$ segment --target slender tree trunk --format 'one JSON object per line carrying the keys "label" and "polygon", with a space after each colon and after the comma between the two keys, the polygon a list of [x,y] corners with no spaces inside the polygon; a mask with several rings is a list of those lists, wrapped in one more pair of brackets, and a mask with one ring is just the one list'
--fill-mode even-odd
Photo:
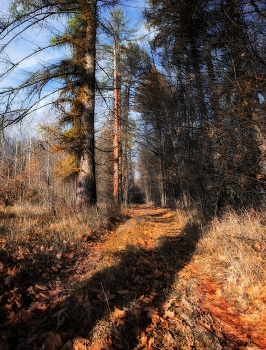
{"label": "slender tree trunk", "polygon": [[31,155],[32,141],[31,134],[30,132],[30,136],[29,151],[28,157],[29,167],[28,171],[29,179],[29,189],[31,189]]}
{"label": "slender tree trunk", "polygon": [[118,111],[119,113],[118,106],[118,93],[117,64],[116,42],[114,40],[114,200],[117,204],[119,200],[119,147],[118,134],[119,130]]}
{"label": "slender tree trunk", "polygon": [[18,150],[18,144],[17,139],[16,137],[15,144],[15,161],[14,172],[14,176],[16,179],[17,171],[17,166]]}
{"label": "slender tree trunk", "polygon": [[123,119],[121,123],[122,129],[121,135],[123,135],[123,137],[121,137],[121,146],[122,151],[121,158],[121,165],[122,171],[121,169],[122,177],[121,189],[123,200],[123,206],[127,206],[129,202],[129,167],[130,165],[128,161],[128,157],[130,150],[130,146],[128,146],[128,130],[129,108],[130,96],[131,82],[131,78],[126,86],[125,92],[123,100],[124,101],[123,106]]}
{"label": "slender tree trunk", "polygon": [[81,118],[81,124],[83,129],[82,146],[82,152],[80,157],[79,168],[82,169],[78,174],[77,181],[77,189],[76,204],[78,208],[95,204],[97,200],[96,195],[95,159],[94,152],[95,152],[94,135],[94,120],[95,98],[95,67],[96,47],[95,49],[96,41],[97,17],[97,0],[90,0],[88,7],[89,12],[86,33],[88,48],[85,58],[86,80],[84,84],[84,92],[85,96],[82,101],[83,107],[83,112]]}

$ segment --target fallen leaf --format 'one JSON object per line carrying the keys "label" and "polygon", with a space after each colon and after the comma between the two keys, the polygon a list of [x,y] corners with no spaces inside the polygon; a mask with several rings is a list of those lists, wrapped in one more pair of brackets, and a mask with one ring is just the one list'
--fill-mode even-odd
{"label": "fallen leaf", "polygon": [[262,245],[260,243],[256,242],[254,246],[257,250],[262,250]]}
{"label": "fallen leaf", "polygon": [[19,314],[14,314],[16,313],[12,312],[8,315],[7,320],[8,318],[8,323],[13,326],[20,318]]}
{"label": "fallen leaf", "polygon": [[78,337],[73,340],[73,350],[87,350],[90,344],[89,340],[82,338]]}
{"label": "fallen leaf", "polygon": [[171,276],[170,275],[167,271],[165,274],[164,272],[164,276],[166,279],[170,279]]}
{"label": "fallen leaf", "polygon": [[9,286],[12,280],[13,279],[11,275],[10,275],[6,277],[5,277],[4,281],[4,285],[5,285]]}
{"label": "fallen leaf", "polygon": [[35,288],[39,289],[40,290],[45,291],[49,288],[47,287],[42,285],[36,284],[35,283]]}
{"label": "fallen leaf", "polygon": [[143,310],[147,312],[147,316],[151,318],[154,323],[155,320],[155,322],[159,320],[160,318],[160,316],[158,314],[158,309],[156,309],[152,307],[145,307]]}
{"label": "fallen leaf", "polygon": [[31,304],[31,308],[33,309],[42,310],[46,310],[47,308],[47,304],[46,304],[42,302],[34,302]]}
{"label": "fallen leaf", "polygon": [[114,307],[114,312],[112,314],[112,319],[115,321],[119,319],[124,319],[126,316],[126,312],[127,311],[123,310],[118,309],[120,308]]}
{"label": "fallen leaf", "polygon": [[128,290],[120,290],[115,292],[119,293],[118,294],[122,295],[126,295],[130,293]]}
{"label": "fallen leaf", "polygon": [[21,271],[21,267],[15,267],[11,270],[12,269],[8,268],[7,275],[8,275],[4,280],[4,284],[9,286],[12,280],[18,277]]}
{"label": "fallen leaf", "polygon": [[174,343],[174,339],[170,332],[169,332],[165,334],[164,337],[168,343]]}
{"label": "fallen leaf", "polygon": [[166,310],[165,311],[165,317],[174,318],[175,316],[175,312],[174,311]]}
{"label": "fallen leaf", "polygon": [[148,347],[151,347],[152,344],[154,344],[154,338],[150,338],[148,342]]}
{"label": "fallen leaf", "polygon": [[81,240],[85,242],[88,240],[88,236],[84,234],[81,236]]}
{"label": "fallen leaf", "polygon": [[143,302],[147,304],[151,303],[154,299],[154,297],[150,295],[151,296],[148,296],[144,298],[143,297]]}
{"label": "fallen leaf", "polygon": [[40,292],[37,296],[36,294],[36,298],[39,297],[44,298],[42,299],[47,299],[47,300],[51,298],[46,294],[41,292],[41,294]]}
{"label": "fallen leaf", "polygon": [[67,253],[66,252],[65,257],[69,259],[73,259],[74,255],[74,254],[72,251],[71,253]]}
{"label": "fallen leaf", "polygon": [[173,302],[176,302],[176,298],[172,298],[168,300],[164,306],[163,304],[162,308],[165,310],[169,309],[172,305]]}
{"label": "fallen leaf", "polygon": [[27,290],[29,293],[35,295],[36,293],[36,292],[33,286],[30,286]]}
{"label": "fallen leaf", "polygon": [[146,333],[141,332],[141,337],[139,339],[140,343],[144,345],[146,345],[148,341],[148,337],[144,334]]}
{"label": "fallen leaf", "polygon": [[34,342],[35,342],[40,339],[40,334],[36,333],[35,334],[31,336],[31,337],[27,339],[27,345],[29,345],[33,343]]}
{"label": "fallen leaf", "polygon": [[15,302],[17,306],[18,309],[20,309],[22,305],[19,300],[16,299]]}

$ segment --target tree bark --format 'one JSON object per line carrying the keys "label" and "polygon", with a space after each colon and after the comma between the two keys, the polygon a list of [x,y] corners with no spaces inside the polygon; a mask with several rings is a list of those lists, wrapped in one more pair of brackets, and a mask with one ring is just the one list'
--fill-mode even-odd
{"label": "tree bark", "polygon": [[118,92],[117,65],[117,60],[116,43],[114,39],[114,199],[115,203],[119,203],[119,143],[118,136],[119,130],[118,111],[119,113],[118,102]]}
{"label": "tree bark", "polygon": [[88,46],[85,58],[86,81],[84,83],[84,96],[82,102],[83,108],[83,112],[81,116],[82,136],[82,151],[80,156],[79,167],[80,170],[77,177],[77,189],[76,204],[78,208],[85,207],[83,206],[96,204],[97,199],[96,194],[95,160],[94,120],[95,98],[95,72],[96,42],[97,16],[97,0],[90,0],[88,7],[88,16],[86,32],[86,38]]}

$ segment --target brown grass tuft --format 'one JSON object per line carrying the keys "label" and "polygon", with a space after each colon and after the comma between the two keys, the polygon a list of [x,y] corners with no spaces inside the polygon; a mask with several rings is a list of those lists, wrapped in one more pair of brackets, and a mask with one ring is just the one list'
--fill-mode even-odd
{"label": "brown grass tuft", "polygon": [[232,211],[227,212],[221,219],[215,218],[209,226],[203,233],[203,238],[199,242],[195,260],[203,271],[214,277],[216,281],[224,286],[226,292],[233,299],[244,307],[245,304],[256,303],[258,307],[264,305],[263,300],[266,296],[266,271],[265,267],[266,251],[266,214],[262,212],[256,212],[252,210],[239,215]]}

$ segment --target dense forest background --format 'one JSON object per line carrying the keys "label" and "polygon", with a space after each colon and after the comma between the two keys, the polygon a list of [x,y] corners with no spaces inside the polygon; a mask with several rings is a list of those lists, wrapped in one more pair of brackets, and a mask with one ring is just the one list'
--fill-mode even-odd
{"label": "dense forest background", "polygon": [[[266,43],[265,38],[266,6],[264,1],[243,0],[187,1],[148,1],[142,11],[145,22],[145,35],[134,29],[124,13],[128,2],[66,1],[21,1],[11,4],[8,14],[1,18],[1,132],[1,200],[4,205],[29,202],[54,209],[56,205],[75,204],[79,207],[89,204],[124,205],[134,202],[151,203],[160,206],[189,206],[192,202],[215,213],[227,205],[236,208],[264,206],[266,170],[265,157],[265,144]],[[50,42],[34,50],[20,61],[14,63],[7,53],[8,47],[22,34],[37,27],[41,30],[51,30]],[[16,74],[19,65],[47,47],[68,50],[68,57],[54,62],[40,62],[38,69],[25,72],[25,80],[11,86],[4,85],[10,74]],[[44,116],[40,126],[27,126],[29,119],[41,114],[38,108],[51,105],[50,116]],[[57,29],[50,20],[56,16],[61,19]],[[22,123],[19,130],[9,125]]]}

